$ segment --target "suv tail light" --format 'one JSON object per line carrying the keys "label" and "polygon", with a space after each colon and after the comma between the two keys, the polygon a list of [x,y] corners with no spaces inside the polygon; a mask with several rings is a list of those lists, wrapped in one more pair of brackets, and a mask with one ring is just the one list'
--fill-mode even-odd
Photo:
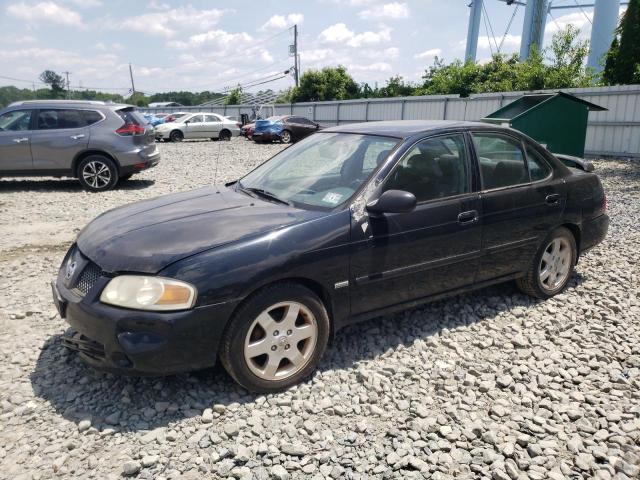
{"label": "suv tail light", "polygon": [[141,135],[145,133],[145,127],[140,125],[130,123],[126,123],[114,132],[121,136],[130,136]]}

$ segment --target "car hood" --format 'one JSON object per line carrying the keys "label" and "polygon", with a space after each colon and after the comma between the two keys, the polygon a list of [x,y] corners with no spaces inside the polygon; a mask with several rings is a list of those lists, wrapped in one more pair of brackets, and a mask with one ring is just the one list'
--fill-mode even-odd
{"label": "car hood", "polygon": [[121,207],[102,214],[86,226],[79,234],[77,244],[82,253],[108,272],[120,272],[124,271],[148,273],[156,273],[175,261],[226,244],[259,236],[268,232],[322,216],[324,212],[303,210],[250,197],[226,187],[213,186],[187,192],[167,195]]}

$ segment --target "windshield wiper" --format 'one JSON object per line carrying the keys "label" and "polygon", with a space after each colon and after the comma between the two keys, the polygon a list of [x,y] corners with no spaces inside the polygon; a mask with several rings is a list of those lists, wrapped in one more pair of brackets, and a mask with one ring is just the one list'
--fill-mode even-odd
{"label": "windshield wiper", "polygon": [[292,206],[292,203],[286,200],[280,198],[276,195],[270,192],[263,189],[252,187],[244,187],[240,186],[241,190],[251,193],[256,194],[264,198],[280,203],[290,206]]}

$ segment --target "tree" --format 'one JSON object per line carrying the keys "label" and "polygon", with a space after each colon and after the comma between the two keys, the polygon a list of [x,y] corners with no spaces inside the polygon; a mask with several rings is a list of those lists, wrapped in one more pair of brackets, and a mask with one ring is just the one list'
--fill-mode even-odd
{"label": "tree", "polygon": [[45,70],[40,74],[39,78],[41,82],[50,86],[53,98],[57,98],[61,97],[65,89],[65,82],[63,77],[55,72],[50,70]]}
{"label": "tree", "polygon": [[358,98],[360,92],[358,85],[355,81],[347,72],[345,67],[341,65],[337,67],[326,67],[321,70],[307,70],[300,78],[300,85],[292,89],[288,100],[294,102],[309,101],[343,100],[346,99]]}
{"label": "tree", "polygon": [[550,51],[551,55],[549,59],[551,63],[547,73],[547,78],[545,84],[545,88],[555,89],[560,88],[585,87],[591,84],[593,77],[592,72],[585,69],[584,64],[589,51],[588,42],[578,40],[579,30],[572,25],[568,25],[565,29],[558,32],[553,36]]}
{"label": "tree", "polygon": [[616,31],[616,35],[608,52],[605,58],[605,68],[602,76],[605,83],[610,84],[629,84],[637,81],[636,73],[640,62],[640,0],[630,0],[626,10]]}
{"label": "tree", "polygon": [[240,105],[242,102],[242,89],[239,85],[238,87],[234,88],[225,99],[224,101],[224,105]]}
{"label": "tree", "polygon": [[593,78],[592,73],[583,66],[588,52],[588,43],[578,39],[579,30],[570,25],[565,29],[556,33],[553,37],[551,47],[541,52],[533,48],[528,58],[521,62],[515,54],[510,56],[497,54],[492,57],[491,61],[481,65],[476,63],[457,60],[447,65],[440,59],[436,58],[433,65],[425,72],[423,85],[417,89],[416,94],[458,94],[464,97],[477,93],[566,88],[588,86]]}

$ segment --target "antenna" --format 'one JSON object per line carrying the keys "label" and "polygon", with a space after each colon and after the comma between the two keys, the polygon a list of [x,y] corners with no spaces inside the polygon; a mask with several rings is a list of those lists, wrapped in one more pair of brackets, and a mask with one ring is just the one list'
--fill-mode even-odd
{"label": "antenna", "polygon": [[222,146],[221,148],[222,141],[218,138],[218,149],[215,161],[214,172],[213,184],[215,185],[217,180],[217,176],[219,160],[220,155]]}

